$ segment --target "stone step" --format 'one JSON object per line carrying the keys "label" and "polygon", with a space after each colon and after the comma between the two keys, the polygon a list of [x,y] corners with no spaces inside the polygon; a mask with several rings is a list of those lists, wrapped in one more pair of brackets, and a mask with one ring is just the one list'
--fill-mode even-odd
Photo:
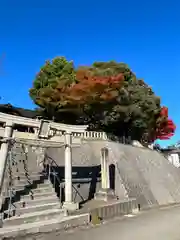
{"label": "stone step", "polygon": [[[26,193],[27,194],[22,197],[26,197],[24,198],[28,199],[28,196],[30,200],[32,198],[29,196],[33,195],[36,199],[37,198],[41,196],[44,197],[48,196],[52,196],[56,195],[55,189],[50,185],[50,186],[44,188],[44,187],[39,186],[38,188],[32,189],[31,188],[28,190],[28,194]],[[29,185],[27,184],[20,184],[22,185],[18,185],[14,187],[12,191],[15,193],[18,192],[25,191],[25,188]],[[4,198],[9,197],[9,192],[7,192],[3,194],[3,196]]]}
{"label": "stone step", "polygon": [[11,217],[11,218],[5,220],[4,222],[4,226],[13,226],[22,224],[35,222],[37,221],[41,221],[45,220],[45,221],[53,218],[57,218],[64,217],[64,210],[62,209],[47,209],[49,210],[34,212],[23,214],[20,216]]}
{"label": "stone step", "polygon": [[[23,207],[25,208],[19,208],[15,209],[15,215],[18,216],[22,215],[23,214],[35,212],[48,210],[51,209],[59,209],[61,208],[61,204],[59,203],[48,203],[44,204],[41,204],[33,206]],[[8,210],[6,211],[3,212],[8,214]],[[12,208],[12,212],[13,214],[13,210]]]}
{"label": "stone step", "polygon": [[37,187],[40,188],[44,188],[53,187],[53,185],[48,181],[44,181],[44,183],[37,184]]}
{"label": "stone step", "polygon": [[53,185],[51,185],[47,187],[43,187],[39,186],[38,188],[34,189],[32,189],[32,192],[35,194],[39,193],[43,193],[47,192],[51,193],[55,191],[53,187],[51,186]]}
{"label": "stone step", "polygon": [[[34,172],[28,171],[27,174],[29,177],[34,176],[44,176],[46,175],[40,172]],[[26,178],[25,172],[23,171],[16,173],[16,175],[20,177],[21,177],[25,176]]]}
{"label": "stone step", "polygon": [[53,218],[49,220],[30,223],[28,224],[24,224],[12,226],[5,226],[2,228],[0,228],[0,239],[28,239],[38,239],[38,232],[40,235],[42,234],[42,238],[40,237],[42,240],[44,235],[42,233],[47,233],[54,232],[59,231],[57,232],[62,231],[63,234],[63,230],[67,228],[67,226],[73,228],[83,225],[87,225],[89,223],[90,217],[89,219],[89,214],[80,214],[82,215],[70,216],[65,216],[62,218]]}
{"label": "stone step", "polygon": [[14,190],[17,191],[21,191],[25,189],[25,187],[32,185],[26,182],[25,184],[20,183],[13,187]]}
{"label": "stone step", "polygon": [[[45,176],[43,175],[39,175],[41,174],[37,175],[39,174],[35,175],[27,175],[29,176],[22,175],[18,175],[20,181],[21,180],[28,179],[37,180],[41,178],[45,178]],[[18,178],[17,179],[18,181]]]}
{"label": "stone step", "polygon": [[[19,180],[19,182],[15,184],[17,185],[13,187],[14,189],[18,191],[18,190],[22,190],[26,187],[31,185],[33,182],[29,182],[25,180]],[[52,185],[49,180],[44,180],[44,182],[40,183],[37,184],[37,187],[45,188],[47,187],[51,187]]]}
{"label": "stone step", "polygon": [[[44,182],[37,184],[37,188],[36,189],[32,189],[33,192],[43,192],[47,190],[49,191],[53,191],[51,192],[55,191],[52,184],[48,182]],[[20,182],[15,184],[12,188],[13,191],[24,191],[27,187],[30,188],[32,186],[33,182],[31,183],[32,182],[27,183],[29,182],[22,180],[24,181],[20,181]]]}
{"label": "stone step", "polygon": [[42,178],[43,177],[37,176],[35,177],[31,177],[29,178],[23,177],[18,180],[17,178],[14,182],[15,185],[30,183],[34,183],[32,182],[36,183],[36,181],[39,182],[40,181],[39,185],[40,183],[41,185],[41,180],[43,184],[44,182],[42,181],[47,180]]}
{"label": "stone step", "polygon": [[14,204],[16,207],[17,208],[25,207],[34,206],[42,204],[43,206],[43,204],[52,203],[60,203],[60,201],[57,196],[51,196],[49,197],[43,197],[35,199],[34,200],[30,199],[25,201],[22,200],[18,202],[14,203]]}
{"label": "stone step", "polygon": [[[32,175],[36,176],[37,175],[43,175],[41,176],[45,175],[41,172],[28,171],[30,170],[27,171],[28,175],[32,176]],[[18,175],[21,176],[25,176],[25,172],[19,172]]]}
{"label": "stone step", "polygon": [[52,191],[50,192],[42,192],[44,193],[40,192],[41,193],[35,193],[31,192],[27,195],[25,195],[20,199],[23,201],[32,200],[32,197],[34,201],[35,200],[41,198],[53,196],[51,197],[57,197],[56,193]]}
{"label": "stone step", "polygon": [[14,183],[15,188],[17,184],[18,185],[23,185],[32,184],[33,182],[33,180],[31,179],[27,180],[29,179],[21,179],[19,180],[15,180]]}

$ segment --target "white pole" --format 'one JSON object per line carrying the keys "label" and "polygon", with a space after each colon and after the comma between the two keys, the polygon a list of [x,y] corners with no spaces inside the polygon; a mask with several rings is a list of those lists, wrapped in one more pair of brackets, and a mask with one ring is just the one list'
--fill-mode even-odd
{"label": "white pole", "polygon": [[72,146],[71,148],[72,141],[72,137],[71,133],[67,132],[65,134],[65,201],[68,205],[68,203],[72,203]]}
{"label": "white pole", "polygon": [[108,157],[108,149],[106,148],[102,148],[101,151],[101,179],[102,189],[109,189],[110,187],[109,172]]}

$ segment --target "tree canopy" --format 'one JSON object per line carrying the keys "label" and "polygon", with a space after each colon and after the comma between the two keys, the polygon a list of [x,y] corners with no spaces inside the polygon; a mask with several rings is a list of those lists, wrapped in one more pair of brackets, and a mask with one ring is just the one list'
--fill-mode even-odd
{"label": "tree canopy", "polygon": [[165,107],[161,107],[160,99],[146,83],[141,79],[137,79],[136,75],[131,70],[127,64],[112,61],[106,62],[96,62],[90,66],[81,66],[75,69],[72,61],[68,61],[63,57],[56,57],[52,61],[48,61],[41,67],[40,72],[36,75],[33,86],[30,90],[30,95],[34,102],[46,113],[49,118],[66,123],[77,124],[89,124],[89,129],[98,131],[102,130],[120,137],[124,136],[133,139],[148,143],[152,142],[156,139],[168,139],[174,134],[175,126],[172,120],[168,119],[168,109]]}

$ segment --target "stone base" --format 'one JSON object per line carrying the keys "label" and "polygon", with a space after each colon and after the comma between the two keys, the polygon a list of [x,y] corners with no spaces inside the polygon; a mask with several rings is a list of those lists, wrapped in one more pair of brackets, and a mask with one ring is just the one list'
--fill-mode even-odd
{"label": "stone base", "polygon": [[68,211],[75,211],[79,209],[79,203],[69,202],[64,202],[62,207],[64,207],[62,208]]}
{"label": "stone base", "polygon": [[135,214],[139,213],[139,209],[137,208],[133,208],[132,211],[133,214]]}
{"label": "stone base", "polygon": [[109,201],[110,200],[117,200],[117,196],[116,198],[114,191],[111,189],[100,189],[102,190],[98,190],[100,191],[96,193],[94,197],[95,200]]}

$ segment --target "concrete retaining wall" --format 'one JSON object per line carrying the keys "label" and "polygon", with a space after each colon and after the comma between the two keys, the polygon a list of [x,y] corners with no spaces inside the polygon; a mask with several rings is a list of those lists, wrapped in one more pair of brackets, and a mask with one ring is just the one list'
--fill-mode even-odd
{"label": "concrete retaining wall", "polygon": [[101,219],[104,220],[115,217],[125,215],[132,213],[138,209],[137,203],[135,199],[130,199],[128,200],[123,202],[119,201],[118,202],[110,203],[107,205],[93,209],[90,212],[91,217],[93,216],[97,216]]}
{"label": "concrete retaining wall", "polygon": [[[73,169],[79,167],[84,173],[83,169],[91,167],[99,166],[100,162],[100,149],[106,146],[109,150],[109,163],[114,169],[114,185],[116,196],[117,194],[122,201],[128,197],[136,199],[141,208],[148,208],[156,206],[171,204],[180,202],[180,170],[172,165],[163,155],[150,149],[140,148],[108,141],[91,141],[83,143],[80,148],[73,148]],[[57,162],[59,166],[64,166],[64,153],[63,149],[49,149],[48,154]]]}
{"label": "concrete retaining wall", "polygon": [[[111,177],[111,187],[114,188],[116,194],[121,201],[128,198],[136,198],[141,207],[147,208],[162,205],[172,204],[180,202],[180,170],[172,165],[163,155],[150,149],[140,148],[108,141],[86,141],[78,147],[73,148],[72,158],[73,166],[73,183],[77,191],[74,191],[74,195],[73,197],[76,202],[86,201],[87,200],[93,198],[94,193],[98,191],[100,187],[99,176],[100,178],[100,151],[102,147],[107,147],[109,150],[109,165],[114,172]],[[64,148],[51,148],[46,151],[49,157],[55,160],[58,165],[56,170],[62,182],[64,181]],[[41,154],[38,150],[34,152],[28,151],[28,167],[37,171],[37,165],[40,171],[42,166],[38,165],[41,158]],[[16,158],[20,172],[24,171],[24,163],[21,156],[17,154]],[[23,159],[26,163],[26,155],[24,154]],[[14,175],[18,174],[15,167]],[[17,153],[20,150],[16,150]]]}

